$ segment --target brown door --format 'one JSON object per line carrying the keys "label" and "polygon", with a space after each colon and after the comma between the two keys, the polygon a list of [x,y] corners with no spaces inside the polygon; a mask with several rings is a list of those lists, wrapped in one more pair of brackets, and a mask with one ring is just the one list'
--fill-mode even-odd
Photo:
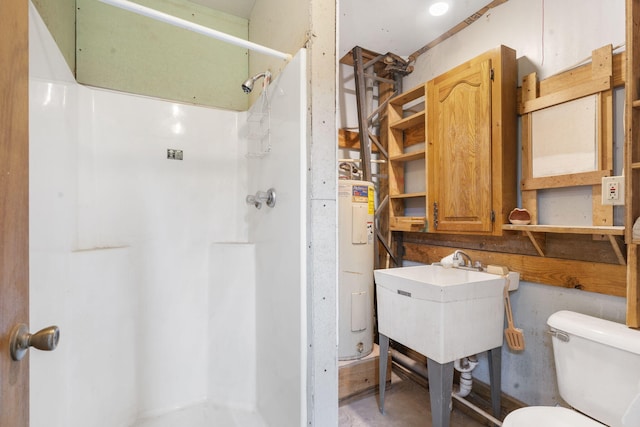
{"label": "brown door", "polygon": [[0,0],[0,7],[0,427],[27,427],[29,423],[29,372],[28,355],[20,362],[12,361],[9,350],[9,334],[14,325],[21,323],[28,324],[28,156],[28,0]]}

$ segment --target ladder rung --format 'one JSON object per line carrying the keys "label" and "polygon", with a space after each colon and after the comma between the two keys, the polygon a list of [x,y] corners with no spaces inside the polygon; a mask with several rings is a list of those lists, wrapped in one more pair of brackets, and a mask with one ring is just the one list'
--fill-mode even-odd
{"label": "ladder rung", "polygon": [[364,75],[365,77],[370,78],[379,82],[387,83],[392,84],[394,84],[397,83],[393,80],[380,77],[376,76],[378,75],[373,75],[368,73],[364,73]]}
{"label": "ladder rung", "polygon": [[386,57],[386,55],[383,55],[381,54],[364,64],[363,68],[366,69],[372,66],[378,62]]}

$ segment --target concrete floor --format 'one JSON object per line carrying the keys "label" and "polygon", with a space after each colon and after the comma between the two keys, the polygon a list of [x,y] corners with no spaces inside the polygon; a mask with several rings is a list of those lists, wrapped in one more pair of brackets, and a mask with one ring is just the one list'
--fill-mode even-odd
{"label": "concrete floor", "polygon": [[[392,383],[385,393],[385,416],[380,413],[378,407],[378,393],[373,391],[363,396],[359,396],[347,399],[340,404],[339,411],[339,427],[427,427],[432,425],[428,390],[422,385],[414,381],[409,377],[403,374],[394,367],[392,374]],[[455,408],[451,415],[451,422],[450,427],[480,427],[486,425],[471,418]]]}

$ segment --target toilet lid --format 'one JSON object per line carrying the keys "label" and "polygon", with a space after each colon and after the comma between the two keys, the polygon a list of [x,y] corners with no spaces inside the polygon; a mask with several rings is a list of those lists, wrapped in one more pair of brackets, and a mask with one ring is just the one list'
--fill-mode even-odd
{"label": "toilet lid", "polygon": [[575,411],[562,407],[555,407],[533,406],[519,409],[508,414],[501,427],[569,427],[603,427],[604,425]]}

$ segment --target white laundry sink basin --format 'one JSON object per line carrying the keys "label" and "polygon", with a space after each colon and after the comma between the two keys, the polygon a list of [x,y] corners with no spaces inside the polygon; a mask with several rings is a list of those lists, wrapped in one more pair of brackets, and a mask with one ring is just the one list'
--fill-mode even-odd
{"label": "white laundry sink basin", "polygon": [[501,276],[481,272],[431,265],[378,270],[374,271],[377,295],[378,329],[380,333],[412,349],[441,364],[501,346],[503,341],[504,319],[504,305],[503,292],[505,281]]}

